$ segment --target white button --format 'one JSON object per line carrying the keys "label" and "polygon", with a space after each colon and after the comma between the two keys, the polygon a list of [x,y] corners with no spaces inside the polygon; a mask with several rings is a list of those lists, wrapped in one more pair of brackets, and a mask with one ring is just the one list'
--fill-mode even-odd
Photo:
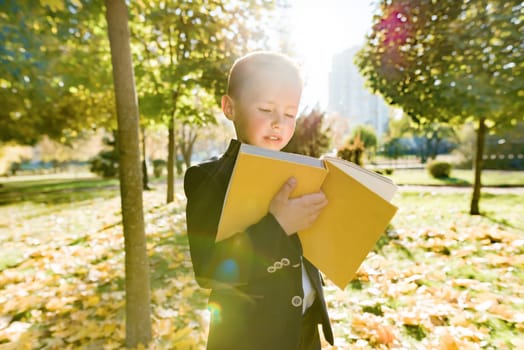
{"label": "white button", "polygon": [[278,262],[275,262],[273,266],[277,269],[281,269],[283,265],[280,261],[276,261]]}
{"label": "white button", "polygon": [[302,304],[302,297],[298,296],[293,296],[291,301],[292,305],[296,307],[300,307]]}
{"label": "white button", "polygon": [[286,258],[282,258],[281,261],[281,262],[283,266],[287,266],[290,265],[290,260]]}
{"label": "white button", "polygon": [[269,266],[267,269],[267,272],[272,273],[274,273],[276,270],[277,269],[273,266]]}

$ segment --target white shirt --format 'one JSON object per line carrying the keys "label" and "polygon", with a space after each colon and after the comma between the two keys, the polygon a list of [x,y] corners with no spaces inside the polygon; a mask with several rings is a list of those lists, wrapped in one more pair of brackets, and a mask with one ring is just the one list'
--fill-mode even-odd
{"label": "white shirt", "polygon": [[307,273],[303,261],[301,265],[302,271],[302,280],[303,294],[302,313],[304,314],[308,308],[312,305],[315,299],[315,295],[316,293],[312,285],[309,277]]}

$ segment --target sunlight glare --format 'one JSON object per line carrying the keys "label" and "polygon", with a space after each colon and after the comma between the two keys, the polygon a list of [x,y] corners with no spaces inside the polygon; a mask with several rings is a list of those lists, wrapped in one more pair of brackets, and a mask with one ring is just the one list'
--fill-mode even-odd
{"label": "sunlight glare", "polygon": [[291,0],[291,21],[292,25],[291,40],[294,45],[299,60],[303,66],[306,84],[302,102],[304,106],[312,107],[318,103],[321,107],[325,107],[327,103],[328,87],[328,75],[331,68],[332,56],[354,46],[364,44],[365,34],[370,31],[373,6],[373,0],[356,0],[352,1],[344,0]]}

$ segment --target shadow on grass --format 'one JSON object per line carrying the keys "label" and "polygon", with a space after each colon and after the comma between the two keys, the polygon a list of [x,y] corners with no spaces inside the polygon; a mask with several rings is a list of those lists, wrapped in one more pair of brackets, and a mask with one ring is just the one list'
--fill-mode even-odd
{"label": "shadow on grass", "polygon": [[439,178],[438,181],[439,179],[442,183],[442,185],[457,186],[471,186],[471,184],[469,181],[459,178],[452,177],[449,177],[445,178]]}
{"label": "shadow on grass", "polygon": [[[156,290],[161,290],[167,288],[173,288],[172,280],[185,281],[183,284],[177,286],[178,292],[182,292],[187,287],[194,288],[196,282],[188,282],[188,276],[190,281],[194,281],[194,277],[189,255],[189,247],[186,234],[175,234],[169,230],[159,234],[163,237],[155,239],[155,247],[165,246],[166,249],[159,249],[149,256],[151,289],[152,293]],[[193,310],[205,310],[207,307],[207,295],[205,290],[197,287],[191,294],[185,297],[184,303],[190,305]],[[173,254],[168,253],[173,251]]]}
{"label": "shadow on grass", "polygon": [[515,225],[511,222],[508,220],[504,218],[497,218],[494,213],[486,212],[481,212],[481,215],[493,223],[496,224],[514,229],[524,229]]}
{"label": "shadow on grass", "polygon": [[520,214],[521,210],[518,208],[522,208],[522,196],[517,194],[507,194],[503,195],[504,199],[504,202],[499,201],[502,195],[487,193],[482,193],[480,207],[481,205],[481,215],[493,223],[502,226],[522,232],[524,232],[524,222]]}
{"label": "shadow on grass", "polygon": [[12,268],[17,266],[21,264],[22,262],[26,260],[26,257],[25,257],[23,252],[17,249],[2,249],[1,252],[2,253],[0,257],[0,272],[8,268]]}
{"label": "shadow on grass", "polygon": [[[0,206],[10,204],[29,201],[36,203],[55,204],[73,203],[96,198],[110,198],[119,195],[119,179],[114,179],[91,178],[89,179],[46,179],[40,180],[22,181],[0,184]],[[153,190],[155,185],[162,183],[162,179],[153,179],[143,191]]]}
{"label": "shadow on grass", "polygon": [[[189,267],[177,262],[171,254],[163,254],[164,250],[159,250],[149,256],[151,288],[154,289],[159,289],[163,288],[168,284],[167,280],[171,278],[176,278],[183,275],[192,274],[192,271]],[[159,234],[163,237],[159,239],[155,239],[155,246],[158,247],[165,246],[172,247],[171,251],[176,252],[188,253],[187,235],[173,234],[172,231],[165,231]]]}
{"label": "shadow on grass", "polygon": [[408,248],[401,244],[397,233],[394,226],[391,224],[389,224],[385,231],[379,238],[375,244],[373,251],[379,254],[385,254],[383,249],[390,244],[398,248],[398,252],[402,254],[406,258],[412,260],[415,258]]}
{"label": "shadow on grass", "polygon": [[88,188],[113,186],[118,185],[118,179],[114,178],[105,179],[103,178],[91,178],[53,179],[41,178],[43,179],[31,180],[22,180],[3,183],[0,189],[0,194],[5,194],[11,192],[25,193],[44,192],[48,192],[62,190],[66,190]]}
{"label": "shadow on grass", "polygon": [[0,205],[5,205],[23,202],[32,202],[42,204],[56,204],[73,203],[98,198],[108,199],[119,195],[119,191],[118,186],[112,185],[111,186],[101,187],[90,187],[67,189],[59,189],[50,191],[38,192],[29,192],[25,191],[19,192],[8,192],[0,193]]}

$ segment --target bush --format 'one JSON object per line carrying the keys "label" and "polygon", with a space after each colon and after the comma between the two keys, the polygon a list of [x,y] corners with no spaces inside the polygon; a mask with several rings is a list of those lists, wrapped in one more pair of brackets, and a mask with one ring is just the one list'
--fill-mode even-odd
{"label": "bush", "polygon": [[119,170],[119,161],[118,148],[116,138],[116,133],[113,133],[113,138],[107,137],[103,137],[103,142],[107,147],[106,149],[101,151],[94,157],[89,160],[89,168],[91,172],[96,174],[104,178],[114,178],[118,176]]}
{"label": "bush", "polygon": [[21,171],[21,163],[19,162],[14,162],[10,164],[9,171],[12,176],[15,176],[20,169]]}
{"label": "bush", "polygon": [[90,159],[89,161],[90,167],[90,171],[104,178],[114,178],[118,176],[118,170],[119,166],[117,156],[114,151],[101,151],[97,156]]}
{"label": "bush", "polygon": [[449,178],[451,172],[452,166],[450,163],[446,162],[439,161],[435,161],[428,164],[427,168],[432,177],[437,178]]}
{"label": "bush", "polygon": [[289,143],[282,151],[306,155],[313,157],[319,157],[329,149],[331,139],[330,138],[330,130],[324,127],[324,121],[325,113],[315,109],[314,109],[308,114],[303,114],[297,119],[295,132]]}
{"label": "bush", "polygon": [[363,166],[363,156],[365,151],[365,147],[363,142],[361,141],[359,136],[357,135],[354,139],[348,140],[344,146],[337,151],[337,156],[343,159],[354,163],[360,166]]}

